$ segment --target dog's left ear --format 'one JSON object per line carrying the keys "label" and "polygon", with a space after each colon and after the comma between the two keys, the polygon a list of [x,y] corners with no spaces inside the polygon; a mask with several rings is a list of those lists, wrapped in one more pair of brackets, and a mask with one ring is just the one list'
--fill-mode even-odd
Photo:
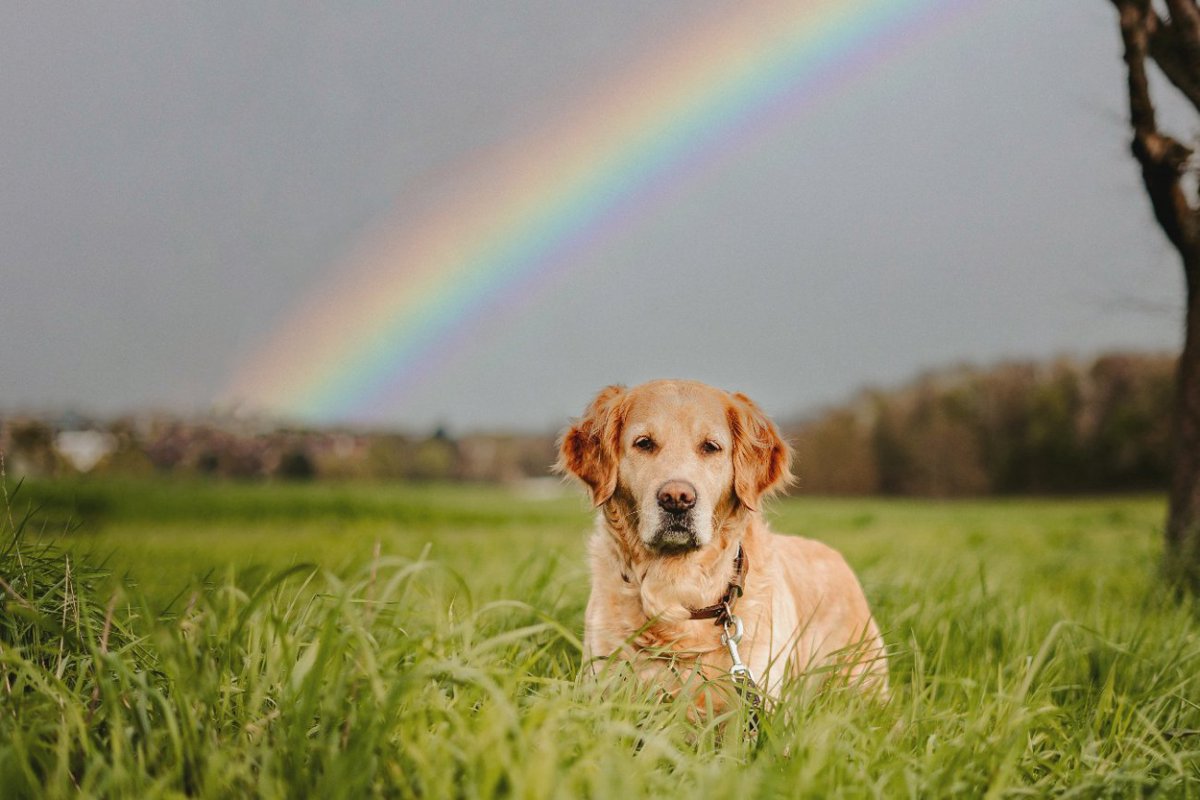
{"label": "dog's left ear", "polygon": [[757,405],[744,394],[734,392],[727,412],[733,443],[734,490],[739,501],[752,510],[758,509],[759,500],[780,489],[792,481],[790,466],[791,453],[774,424]]}
{"label": "dog's left ear", "polygon": [[599,506],[608,501],[616,491],[620,440],[626,409],[627,392],[623,386],[615,385],[607,387],[599,393],[579,420],[564,433],[559,444],[559,458],[555,468],[560,472],[576,476],[589,487],[594,505]]}

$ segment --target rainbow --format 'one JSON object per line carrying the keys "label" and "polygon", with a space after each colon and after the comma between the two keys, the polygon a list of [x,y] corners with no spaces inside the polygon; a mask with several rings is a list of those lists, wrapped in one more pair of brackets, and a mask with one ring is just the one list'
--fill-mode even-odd
{"label": "rainbow", "polygon": [[578,255],[636,219],[684,178],[732,156],[776,120],[796,115],[940,29],[975,0],[794,0],[768,4],[740,3],[600,88],[584,106],[570,109],[530,136],[473,159],[452,172],[456,179],[434,182],[439,197],[423,212],[384,226],[320,284],[238,368],[219,399],[220,404],[315,422],[360,420],[396,403],[405,389],[417,384],[471,330],[471,322],[530,296],[547,277],[571,268]]}

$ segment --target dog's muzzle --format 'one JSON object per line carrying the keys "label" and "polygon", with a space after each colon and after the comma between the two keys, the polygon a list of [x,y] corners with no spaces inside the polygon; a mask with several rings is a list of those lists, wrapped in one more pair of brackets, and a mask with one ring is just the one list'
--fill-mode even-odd
{"label": "dog's muzzle", "polygon": [[663,515],[666,517],[654,533],[649,545],[651,549],[664,554],[675,554],[697,549],[699,544],[696,532],[689,515],[681,515],[677,520],[670,515]]}
{"label": "dog's muzzle", "polygon": [[660,514],[660,522],[648,544],[652,549],[665,554],[679,553],[693,550],[699,547],[699,541],[695,528],[693,510],[696,504],[697,493],[694,485],[689,482],[680,480],[671,480],[663,484],[655,494]]}

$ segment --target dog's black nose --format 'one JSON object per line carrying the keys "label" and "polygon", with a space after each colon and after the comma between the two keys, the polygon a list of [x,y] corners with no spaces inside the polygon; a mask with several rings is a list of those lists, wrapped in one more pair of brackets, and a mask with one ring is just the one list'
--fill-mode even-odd
{"label": "dog's black nose", "polygon": [[677,513],[691,509],[696,504],[696,488],[690,483],[685,481],[673,480],[666,483],[658,490],[657,499],[659,506],[665,511]]}

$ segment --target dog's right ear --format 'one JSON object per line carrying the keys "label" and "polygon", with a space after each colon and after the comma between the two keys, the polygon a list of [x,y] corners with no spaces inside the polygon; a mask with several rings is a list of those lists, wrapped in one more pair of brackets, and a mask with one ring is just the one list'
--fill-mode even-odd
{"label": "dog's right ear", "polygon": [[613,385],[605,388],[594,399],[580,419],[564,433],[559,443],[559,459],[555,469],[565,474],[571,474],[583,481],[590,488],[593,505],[599,506],[608,501],[616,491],[620,438],[627,409],[627,392],[623,386]]}

